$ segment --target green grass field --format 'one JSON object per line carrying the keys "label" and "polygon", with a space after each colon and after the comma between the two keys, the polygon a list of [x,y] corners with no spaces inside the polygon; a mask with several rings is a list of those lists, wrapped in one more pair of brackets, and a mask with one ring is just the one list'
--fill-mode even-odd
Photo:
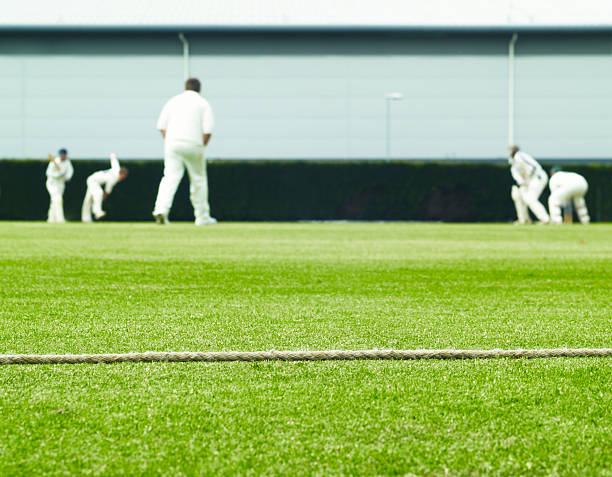
{"label": "green grass field", "polygon": [[[612,225],[516,228],[509,225],[385,224],[222,224],[201,229],[190,225],[109,224],[52,226],[39,223],[0,223],[0,353],[95,353],[140,351],[314,349],[612,347]],[[0,475],[282,475],[612,475],[612,358],[553,359],[389,362],[385,361],[288,363],[159,363],[145,364],[0,366]]]}

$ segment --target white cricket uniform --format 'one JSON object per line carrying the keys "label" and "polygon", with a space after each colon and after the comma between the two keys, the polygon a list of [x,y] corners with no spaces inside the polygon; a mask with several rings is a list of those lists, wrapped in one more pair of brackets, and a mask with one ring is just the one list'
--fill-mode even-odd
{"label": "white cricket uniform", "polygon": [[590,220],[584,197],[588,189],[588,183],[584,177],[576,173],[559,171],[552,175],[549,182],[549,186],[551,193],[549,197],[549,209],[551,221],[556,224],[562,224],[561,207],[573,200],[576,213],[582,224],[588,224]]}
{"label": "white cricket uniform", "polygon": [[208,185],[204,150],[203,135],[212,133],[214,120],[211,105],[197,92],[188,90],[168,100],[162,110],[157,123],[157,129],[166,131],[164,155],[164,172],[160,184],[153,214],[167,217],[170,211],[176,191],[186,168],[188,172],[190,181],[190,197],[194,210],[196,224],[211,220],[208,198]]}
{"label": "white cricket uniform", "polygon": [[544,206],[538,199],[546,186],[548,178],[546,173],[536,160],[528,154],[519,150],[509,161],[511,165],[511,173],[518,186],[512,186],[511,195],[516,207],[518,222],[522,224],[529,222],[528,206],[540,222],[549,222],[550,219]]}
{"label": "white cricket uniform", "polygon": [[50,203],[47,222],[52,223],[65,223],[63,207],[63,195],[65,188],[65,183],[72,178],[74,171],[73,167],[69,159],[63,161],[58,157],[54,157],[53,162],[49,161],[46,173],[46,187],[50,196]]}
{"label": "white cricket uniform", "polygon": [[116,155],[113,152],[110,156],[111,168],[106,170],[98,171],[90,175],[87,179],[87,191],[83,202],[82,211],[82,222],[92,222],[92,211],[96,218],[102,217],[105,213],[102,208],[103,197],[104,193],[110,194],[119,180],[120,170],[120,165]]}

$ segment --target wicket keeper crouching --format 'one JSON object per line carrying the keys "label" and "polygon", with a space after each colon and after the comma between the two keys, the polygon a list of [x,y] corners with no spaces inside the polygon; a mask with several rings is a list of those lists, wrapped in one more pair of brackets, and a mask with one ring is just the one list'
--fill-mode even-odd
{"label": "wicket keeper crouching", "polygon": [[549,183],[551,194],[548,201],[551,220],[553,224],[562,224],[561,207],[573,201],[574,207],[577,215],[581,223],[585,225],[590,223],[590,219],[584,197],[588,189],[588,183],[584,177],[576,173],[559,171],[561,170],[555,167],[551,171],[551,177]]}

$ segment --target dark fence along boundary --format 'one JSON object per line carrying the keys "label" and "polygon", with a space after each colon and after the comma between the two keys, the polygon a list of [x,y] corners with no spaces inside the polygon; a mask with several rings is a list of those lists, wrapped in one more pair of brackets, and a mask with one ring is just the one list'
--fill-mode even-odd
{"label": "dark fence along boundary", "polygon": [[[213,161],[208,167],[211,207],[213,216],[223,221],[277,221],[314,220],[427,220],[457,222],[504,222],[516,218],[510,195],[511,179],[508,166],[496,164],[468,163],[419,163],[399,161],[385,162],[249,161]],[[0,219],[21,220],[45,220],[49,201],[45,185],[45,161],[5,160],[0,162]],[[117,186],[105,205],[109,221],[151,221],[151,213],[163,167],[161,161],[122,161],[131,170],[128,179]],[[563,168],[585,175],[590,185],[587,202],[593,221],[612,221],[612,165],[594,165],[564,164]],[[107,163],[98,161],[73,161],[75,173],[64,194],[65,213],[68,220],[80,220],[80,210],[86,187],[85,178],[94,171],[108,167]],[[185,176],[177,192],[171,217],[174,221],[193,220],[193,215],[189,200],[188,184]],[[546,206],[547,190],[541,199]]]}

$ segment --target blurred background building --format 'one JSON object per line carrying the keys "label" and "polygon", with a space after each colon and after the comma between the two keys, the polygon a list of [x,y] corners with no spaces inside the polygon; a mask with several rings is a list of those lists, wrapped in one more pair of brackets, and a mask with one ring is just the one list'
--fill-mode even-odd
{"label": "blurred background building", "polygon": [[516,142],[540,159],[604,159],[612,157],[612,4],[603,1],[463,0],[296,1],[214,0],[53,1],[3,2],[0,20],[0,158],[41,158],[60,147],[67,147],[75,158],[106,158],[110,150],[130,159],[159,159],[162,155],[162,140],[154,125],[162,105],[171,95],[181,92],[185,75],[198,76],[203,82],[203,95],[212,102],[218,123],[207,156],[212,159],[502,159],[509,142]]}

